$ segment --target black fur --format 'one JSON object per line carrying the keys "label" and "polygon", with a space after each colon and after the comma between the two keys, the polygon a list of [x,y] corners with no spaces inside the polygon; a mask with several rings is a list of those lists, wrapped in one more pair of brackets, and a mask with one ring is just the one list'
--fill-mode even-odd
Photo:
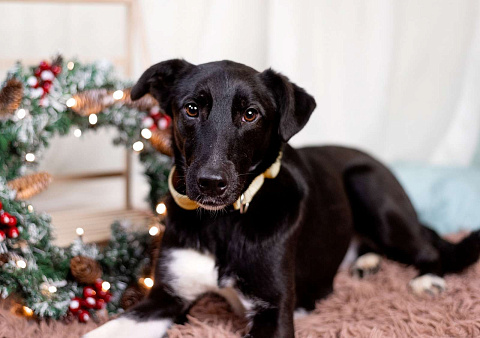
{"label": "black fur", "polygon": [[[178,207],[171,197],[167,199],[168,217],[154,287],[147,299],[127,315],[142,321],[151,318],[171,318],[178,322],[182,321],[191,303],[174,294],[167,278],[168,257],[163,253],[173,248],[191,248],[214,255],[220,278],[233,277],[242,295],[261,301],[254,310],[250,337],[294,337],[293,312],[298,306],[312,311],[316,301],[332,293],[333,279],[354,235],[362,238],[362,247],[402,262],[416,266],[421,274],[432,273],[439,275],[463,269],[478,259],[480,250],[480,235],[477,231],[458,245],[450,244],[419,223],[416,213],[402,187],[387,168],[371,157],[359,151],[341,147],[318,147],[294,149],[285,143],[306,124],[315,107],[315,100],[301,88],[292,83],[284,76],[270,70],[260,73],[246,66],[228,60],[195,66],[183,60],[170,60],[153,66],[145,72],[132,90],[132,98],[137,99],[150,92],[158,99],[164,111],[173,117],[173,142],[176,170],[174,184],[177,190],[210,208],[228,206],[223,210],[215,212],[203,210],[188,211]],[[280,150],[283,151],[282,167],[277,178],[266,180],[244,215],[230,207],[258,174],[264,172],[275,160]],[[199,179],[222,180],[222,190],[202,192]],[[243,113],[252,106],[261,114],[253,123],[243,121]],[[199,117],[188,117],[185,106],[192,102],[198,107]]]}

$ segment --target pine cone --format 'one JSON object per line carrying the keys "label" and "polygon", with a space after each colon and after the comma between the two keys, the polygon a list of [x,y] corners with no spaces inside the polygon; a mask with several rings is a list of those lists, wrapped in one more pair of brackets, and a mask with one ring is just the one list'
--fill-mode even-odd
{"label": "pine cone", "polygon": [[70,311],[69,311],[61,318],[64,323],[66,324],[70,324],[78,321],[77,316]]}
{"label": "pine cone", "polygon": [[95,280],[102,277],[102,270],[98,262],[91,258],[83,256],[76,256],[71,259],[70,263],[70,267],[72,274],[76,280],[80,283],[85,284],[94,284]]}
{"label": "pine cone", "polygon": [[1,254],[0,255],[0,267],[7,263],[10,259],[10,257],[9,253],[3,253]]}
{"label": "pine cone", "polygon": [[112,105],[114,102],[112,95],[113,92],[109,92],[105,89],[93,89],[78,93],[72,97],[75,99],[75,105],[71,109],[76,113],[81,116],[88,116],[92,114],[98,114],[106,108]]}
{"label": "pine cone", "polygon": [[70,108],[80,116],[87,116],[93,114],[97,114],[116,103],[117,102],[121,102],[122,104],[131,108],[135,108],[141,111],[149,111],[153,106],[158,106],[158,102],[150,95],[146,95],[140,99],[135,101],[131,101],[130,95],[131,88],[123,89],[123,97],[119,99],[113,99],[113,91],[108,91],[105,89],[95,89],[83,91],[78,93],[73,96],[75,100],[75,105]]}
{"label": "pine cone", "polygon": [[165,130],[155,130],[152,134],[150,141],[154,148],[160,152],[168,156],[173,156],[172,143],[172,132],[171,128],[169,128]]}
{"label": "pine cone", "polygon": [[147,293],[145,288],[141,288],[140,286],[136,285],[131,285],[125,290],[123,294],[120,302],[120,306],[125,310],[135,305],[143,299]]}
{"label": "pine cone", "polygon": [[15,112],[20,106],[23,95],[23,86],[21,82],[14,78],[12,78],[7,81],[5,86],[0,91],[0,117],[5,117]]}
{"label": "pine cone", "polygon": [[63,58],[61,54],[57,54],[53,59],[52,62],[52,66],[58,66],[62,67],[63,63]]}
{"label": "pine cone", "polygon": [[52,180],[52,176],[45,172],[28,175],[12,180],[7,183],[12,190],[16,190],[16,200],[25,200],[30,198],[36,195],[46,189]]}

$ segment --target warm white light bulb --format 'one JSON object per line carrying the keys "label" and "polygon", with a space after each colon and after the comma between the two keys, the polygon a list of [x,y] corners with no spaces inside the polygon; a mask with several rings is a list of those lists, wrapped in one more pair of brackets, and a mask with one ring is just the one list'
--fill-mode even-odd
{"label": "warm white light bulb", "polygon": [[80,227],[76,228],[76,233],[79,237],[80,236],[84,235],[84,229]]}
{"label": "warm white light bulb", "polygon": [[144,144],[140,141],[138,141],[133,144],[133,150],[138,152],[142,150],[143,150],[144,146]]}
{"label": "warm white light bulb", "polygon": [[67,63],[67,66],[68,70],[73,70],[74,66],[75,66],[74,62],[71,61]]}
{"label": "warm white light bulb", "polygon": [[157,235],[159,232],[159,228],[156,226],[152,226],[151,228],[150,226],[149,233],[152,237],[153,236]]}
{"label": "warm white light bulb", "polygon": [[91,125],[95,125],[98,121],[98,118],[96,114],[93,114],[89,115],[89,122]]}
{"label": "warm white light bulb", "polygon": [[160,203],[156,206],[156,212],[159,214],[164,214],[166,211],[166,205],[162,202]]}
{"label": "warm white light bulb", "polygon": [[144,282],[145,285],[149,288],[151,288],[154,284],[154,283],[153,279],[149,278],[145,278],[143,282]]}
{"label": "warm white light bulb", "polygon": [[78,138],[81,137],[82,133],[83,132],[79,129],[75,129],[74,132],[74,136]]}
{"label": "warm white light bulb", "polygon": [[51,293],[55,293],[57,290],[56,286],[51,285],[51,286],[48,287],[48,291]]}
{"label": "warm white light bulb", "polygon": [[124,94],[125,93],[121,90],[116,90],[113,94],[113,98],[117,100],[119,100],[123,98]]}
{"label": "warm white light bulb", "polygon": [[66,101],[66,106],[70,108],[75,106],[76,104],[77,103],[75,98],[72,97],[70,98]]}
{"label": "warm white light bulb", "polygon": [[26,306],[23,306],[23,310],[25,315],[28,316],[32,316],[33,314],[33,310],[30,308]]}
{"label": "warm white light bulb", "polygon": [[107,291],[109,290],[111,286],[109,282],[105,281],[102,284],[102,289],[103,291]]}
{"label": "warm white light bulb", "polygon": [[20,260],[17,261],[16,264],[18,267],[23,269],[26,268],[26,263],[25,261],[20,259]]}
{"label": "warm white light bulb", "polygon": [[31,162],[35,161],[35,155],[32,153],[27,153],[25,156],[26,161]]}
{"label": "warm white light bulb", "polygon": [[16,113],[17,117],[20,119],[26,118],[25,117],[27,113],[27,111],[25,109],[21,108],[22,109],[18,109]]}
{"label": "warm white light bulb", "polygon": [[141,133],[142,137],[143,137],[148,140],[149,139],[152,137],[152,133],[150,129],[145,128],[143,129],[142,129]]}
{"label": "warm white light bulb", "polygon": [[33,212],[34,210],[33,206],[32,205],[28,205],[27,208],[29,212]]}

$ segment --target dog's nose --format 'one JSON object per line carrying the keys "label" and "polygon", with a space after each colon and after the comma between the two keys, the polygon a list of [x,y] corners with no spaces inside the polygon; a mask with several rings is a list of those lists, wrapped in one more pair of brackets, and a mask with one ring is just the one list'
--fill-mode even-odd
{"label": "dog's nose", "polygon": [[224,193],[227,187],[227,178],[225,173],[219,172],[214,172],[207,169],[206,170],[202,170],[199,174],[197,182],[199,188],[201,192],[213,196],[218,196]]}

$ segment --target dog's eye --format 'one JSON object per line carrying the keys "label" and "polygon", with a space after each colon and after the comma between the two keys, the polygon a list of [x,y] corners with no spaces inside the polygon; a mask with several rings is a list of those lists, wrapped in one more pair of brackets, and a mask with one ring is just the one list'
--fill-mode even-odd
{"label": "dog's eye", "polygon": [[245,112],[242,119],[245,122],[252,122],[256,120],[258,115],[258,111],[256,109],[252,108],[248,108]]}
{"label": "dog's eye", "polygon": [[198,106],[194,103],[187,103],[184,108],[188,116],[193,117],[197,117],[199,114],[199,110]]}

